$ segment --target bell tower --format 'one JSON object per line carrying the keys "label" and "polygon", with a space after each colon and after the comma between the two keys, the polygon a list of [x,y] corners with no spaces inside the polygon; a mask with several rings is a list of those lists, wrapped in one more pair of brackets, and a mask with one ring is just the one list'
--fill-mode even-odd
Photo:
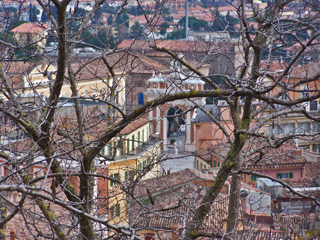
{"label": "bell tower", "polygon": [[[151,133],[155,134],[158,133],[163,141],[163,149],[164,151],[168,150],[168,145],[177,139],[181,142],[180,151],[187,152],[192,152],[196,150],[195,135],[196,128],[191,123],[192,116],[194,115],[195,108],[197,104],[202,106],[206,103],[204,98],[196,98],[192,102],[187,99],[176,100],[157,107],[149,112],[149,118],[151,122]],[[199,78],[185,76],[180,72],[171,74],[164,78],[161,73],[158,75],[154,74],[148,81],[148,89],[146,93],[147,102],[165,95],[172,95],[194,90],[204,90],[204,82]]]}

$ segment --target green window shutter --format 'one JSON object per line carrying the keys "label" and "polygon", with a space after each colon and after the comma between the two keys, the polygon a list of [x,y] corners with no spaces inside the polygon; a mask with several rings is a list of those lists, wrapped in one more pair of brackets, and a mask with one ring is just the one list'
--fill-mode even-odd
{"label": "green window shutter", "polygon": [[[110,186],[113,186],[114,185],[114,181],[112,180],[110,180]],[[114,174],[111,174],[110,177],[114,178]]]}
{"label": "green window shutter", "polygon": [[289,178],[293,178],[293,173],[291,172],[289,172]]}
{"label": "green window shutter", "polygon": [[253,174],[251,176],[251,180],[254,181],[256,181],[258,177],[259,176],[257,176]]}
{"label": "green window shutter", "polygon": [[140,130],[138,133],[138,147],[140,144]]}
{"label": "green window shutter", "polygon": [[113,153],[112,148],[112,142],[110,142],[109,145],[109,157],[112,157],[112,151]]}
{"label": "green window shutter", "polygon": [[130,140],[128,139],[126,140],[127,148],[127,154],[129,154],[130,150]]}
{"label": "green window shutter", "polygon": [[117,207],[117,216],[120,216],[120,204],[118,202]]}
{"label": "green window shutter", "polygon": [[125,173],[125,179],[126,181],[129,177],[129,175],[127,171]]}
{"label": "green window shutter", "polygon": [[281,173],[277,173],[277,178],[280,179],[281,179]]}
{"label": "green window shutter", "polygon": [[144,132],[144,128],[142,131],[142,142],[144,142],[144,134],[145,136]]}
{"label": "green window shutter", "polygon": [[105,147],[103,147],[101,151],[101,154],[104,155],[105,155]]}
{"label": "green window shutter", "polygon": [[132,135],[132,150],[134,150],[135,146],[134,140],[135,142],[135,137],[136,136]]}
{"label": "green window shutter", "polygon": [[214,167],[216,167],[216,160],[214,160]]}
{"label": "green window shutter", "polygon": [[121,143],[121,155],[124,155],[124,141],[122,138]]}

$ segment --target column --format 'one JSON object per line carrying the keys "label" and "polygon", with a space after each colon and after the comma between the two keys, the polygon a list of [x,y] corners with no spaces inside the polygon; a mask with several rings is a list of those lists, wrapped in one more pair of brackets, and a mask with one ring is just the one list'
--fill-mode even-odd
{"label": "column", "polygon": [[167,149],[167,143],[168,145],[167,139],[168,125],[168,121],[166,117],[164,117],[163,120],[163,150],[166,151]]}
{"label": "column", "polygon": [[161,132],[161,126],[160,111],[160,107],[157,107],[156,110],[156,132],[160,134]]}
{"label": "column", "polygon": [[150,126],[150,133],[154,133],[154,131],[153,126],[154,128],[153,123],[153,108],[150,112],[149,110],[149,119],[151,123]]}
{"label": "column", "polygon": [[191,142],[191,114],[189,110],[187,114],[186,130],[186,144],[190,144]]}
{"label": "column", "polygon": [[193,123],[194,133],[193,132],[194,136],[193,141],[194,139],[193,143],[196,147],[196,136],[197,138],[196,131],[196,125],[197,124]]}

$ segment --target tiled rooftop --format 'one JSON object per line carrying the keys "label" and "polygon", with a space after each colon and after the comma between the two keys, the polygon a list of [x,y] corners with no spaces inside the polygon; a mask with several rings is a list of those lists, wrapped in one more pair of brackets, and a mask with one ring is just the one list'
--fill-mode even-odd
{"label": "tiled rooftop", "polygon": [[32,23],[24,23],[19,26],[11,30],[11,32],[16,33],[40,33],[48,29],[49,25],[48,24]]}

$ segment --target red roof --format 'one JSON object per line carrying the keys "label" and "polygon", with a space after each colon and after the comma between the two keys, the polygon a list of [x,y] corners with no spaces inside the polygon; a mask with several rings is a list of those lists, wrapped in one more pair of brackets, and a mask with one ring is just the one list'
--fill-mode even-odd
{"label": "red roof", "polygon": [[145,118],[140,118],[128,124],[125,128],[121,130],[121,134],[127,135],[141,127],[149,122],[149,120]]}
{"label": "red roof", "polygon": [[[209,50],[214,48],[218,49],[222,51],[230,50],[232,48],[232,44],[220,43],[213,43],[197,41],[174,40],[162,40],[158,39],[153,41],[154,45],[160,48],[164,48],[169,49],[174,52],[203,52],[207,53]],[[153,51],[153,49],[149,47],[149,43],[147,41],[143,40],[132,40],[126,39],[121,42],[117,47],[117,49],[128,49],[140,51],[144,49],[145,50]]]}
{"label": "red roof", "polygon": [[16,33],[40,33],[46,30],[49,26],[48,24],[30,23],[24,23],[19,26],[11,30],[11,32]]}

